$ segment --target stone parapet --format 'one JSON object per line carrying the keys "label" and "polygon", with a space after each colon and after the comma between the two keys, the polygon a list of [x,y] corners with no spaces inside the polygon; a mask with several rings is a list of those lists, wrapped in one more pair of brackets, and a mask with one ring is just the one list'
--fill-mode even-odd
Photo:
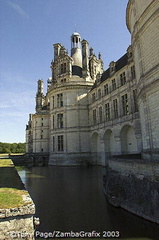
{"label": "stone parapet", "polygon": [[120,159],[111,159],[109,162],[109,166],[111,169],[115,171],[120,172],[120,174],[125,175],[133,174],[136,175],[143,175],[143,177],[150,177],[154,179],[159,178],[159,164],[157,161],[151,162],[153,161],[146,161],[139,159],[134,159],[128,160],[130,159],[123,159],[125,160],[118,158]]}
{"label": "stone parapet", "polygon": [[[25,189],[24,185],[21,180],[15,168],[14,167],[13,162],[9,159],[3,160],[3,165],[1,160],[0,163],[0,185],[1,195],[3,199],[1,203],[0,216],[0,240],[25,239],[34,240],[34,228],[33,217],[35,213],[35,206],[29,194]],[[8,201],[7,195],[12,196],[10,201],[8,206],[7,200]],[[19,200],[17,201],[15,196],[19,196]]]}

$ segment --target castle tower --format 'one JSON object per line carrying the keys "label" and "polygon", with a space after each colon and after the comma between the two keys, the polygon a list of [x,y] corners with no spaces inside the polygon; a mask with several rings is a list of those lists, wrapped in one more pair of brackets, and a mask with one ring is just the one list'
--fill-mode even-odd
{"label": "castle tower", "polygon": [[137,85],[138,92],[137,93],[139,110],[140,114],[142,132],[143,152],[142,154],[144,159],[159,160],[159,110],[158,106],[159,100],[159,60],[158,56],[159,50],[159,33],[158,29],[159,23],[159,3],[157,0],[151,1],[153,0],[129,0],[127,8],[126,22],[128,28],[131,33],[133,56],[135,64],[136,75]]}
{"label": "castle tower", "polygon": [[80,77],[82,77],[82,60],[81,43],[81,38],[79,33],[75,32],[74,32],[71,37],[71,56],[73,60],[72,69],[72,75],[76,75]]}

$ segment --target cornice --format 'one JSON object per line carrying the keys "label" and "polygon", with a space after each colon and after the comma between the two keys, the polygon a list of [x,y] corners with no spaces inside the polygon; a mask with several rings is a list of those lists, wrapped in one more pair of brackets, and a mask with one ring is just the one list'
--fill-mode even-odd
{"label": "cornice", "polygon": [[48,94],[51,94],[52,92],[56,92],[60,90],[65,91],[63,90],[75,89],[79,89],[83,88],[84,89],[88,89],[92,88],[93,84],[94,83],[82,82],[74,82],[74,84],[72,83],[67,83],[64,85],[62,85],[62,84],[50,87]]}

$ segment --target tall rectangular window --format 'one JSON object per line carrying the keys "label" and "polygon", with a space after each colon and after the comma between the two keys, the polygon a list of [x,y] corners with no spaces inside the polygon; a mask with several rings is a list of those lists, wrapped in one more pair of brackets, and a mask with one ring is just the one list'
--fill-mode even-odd
{"label": "tall rectangular window", "polygon": [[66,63],[62,63],[61,66],[61,74],[66,73]]}
{"label": "tall rectangular window", "polygon": [[57,107],[63,107],[63,94],[61,93],[62,94],[57,94]]}
{"label": "tall rectangular window", "polygon": [[110,119],[110,106],[108,102],[106,105],[105,103],[105,115],[106,121],[109,121]]}
{"label": "tall rectangular window", "polygon": [[112,89],[113,91],[116,90],[116,82],[114,78],[112,81]]}
{"label": "tall rectangular window", "polygon": [[93,124],[95,125],[97,123],[96,110],[95,108],[93,111]]}
{"label": "tall rectangular window", "polygon": [[52,126],[54,130],[55,128],[55,118],[53,114],[52,119]]}
{"label": "tall rectangular window", "polygon": [[134,79],[135,77],[135,66],[132,66],[131,69],[131,78]]}
{"label": "tall rectangular window", "polygon": [[133,89],[133,93],[134,107],[134,111],[137,112],[138,111],[137,98],[137,89],[135,89],[134,91]]}
{"label": "tall rectangular window", "polygon": [[127,116],[129,112],[128,109],[128,98],[127,94],[126,94],[122,96],[122,105],[123,113],[124,117],[126,114]]}
{"label": "tall rectangular window", "polygon": [[114,101],[113,99],[113,106],[114,114],[114,118],[117,118],[118,116],[118,103],[116,98]]}
{"label": "tall rectangular window", "polygon": [[99,107],[99,122],[102,123],[102,107]]}
{"label": "tall rectangular window", "polygon": [[101,96],[101,89],[99,89],[98,92],[98,97],[100,100]]}
{"label": "tall rectangular window", "polygon": [[53,143],[52,148],[53,146],[53,153],[55,150],[55,136],[53,136]]}
{"label": "tall rectangular window", "polygon": [[63,135],[59,135],[58,138],[58,151],[64,151],[64,142]]}
{"label": "tall rectangular window", "polygon": [[124,72],[120,74],[120,78],[121,86],[125,85],[126,83],[126,77],[125,72]]}
{"label": "tall rectangular window", "polygon": [[52,100],[52,109],[56,108],[55,107],[55,101],[54,103],[55,99],[53,95]]}
{"label": "tall rectangular window", "polygon": [[61,113],[59,114],[57,114],[57,128],[59,129],[63,128],[63,114]]}
{"label": "tall rectangular window", "polygon": [[108,84],[105,84],[104,87],[104,93],[106,96],[109,92]]}

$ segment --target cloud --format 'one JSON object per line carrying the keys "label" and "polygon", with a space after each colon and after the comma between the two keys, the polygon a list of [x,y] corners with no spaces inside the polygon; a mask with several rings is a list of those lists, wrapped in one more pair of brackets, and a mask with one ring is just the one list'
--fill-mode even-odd
{"label": "cloud", "polygon": [[9,4],[11,8],[15,10],[21,17],[25,18],[29,18],[29,17],[26,12],[22,9],[20,5],[17,4],[10,1],[8,1]]}
{"label": "cloud", "polygon": [[0,107],[0,122],[7,123],[6,125],[10,123],[8,122],[19,122],[18,124],[22,122],[26,122],[24,123],[26,124],[28,120],[29,113],[34,113],[35,111],[35,97],[33,93],[34,92],[21,91],[23,92],[4,92],[3,96],[1,100]]}
{"label": "cloud", "polygon": [[9,103],[8,105],[4,103],[5,104],[0,104],[0,109],[5,109],[10,107]]}

